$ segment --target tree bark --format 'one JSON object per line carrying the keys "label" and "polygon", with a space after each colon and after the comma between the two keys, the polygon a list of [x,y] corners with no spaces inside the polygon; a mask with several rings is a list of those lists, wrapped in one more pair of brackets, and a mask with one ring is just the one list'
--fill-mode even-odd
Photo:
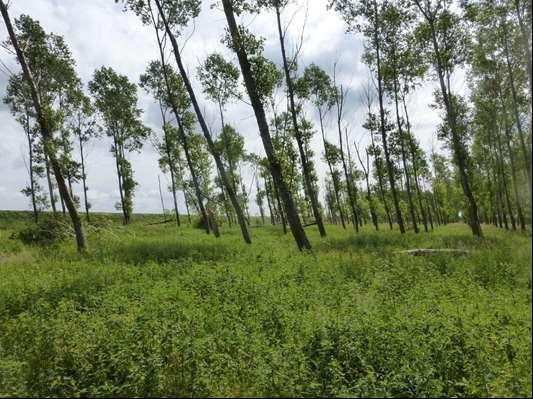
{"label": "tree bark", "polygon": [[519,223],[522,231],[526,230],[525,220],[522,208],[522,203],[521,198],[518,191],[517,172],[514,156],[511,145],[512,140],[507,112],[503,100],[502,94],[500,89],[499,95],[502,111],[502,115],[504,119],[504,130],[506,138],[505,142],[509,156],[510,163],[511,169],[511,174],[515,199],[517,210]]}
{"label": "tree bark", "polygon": [[38,223],[38,213],[35,194],[35,183],[33,161],[33,139],[31,135],[29,123],[29,118],[28,113],[26,110],[25,120],[25,124],[24,128],[27,136],[29,153],[28,151],[29,159],[29,166],[30,188],[31,192],[30,192],[32,204],[34,220]]}

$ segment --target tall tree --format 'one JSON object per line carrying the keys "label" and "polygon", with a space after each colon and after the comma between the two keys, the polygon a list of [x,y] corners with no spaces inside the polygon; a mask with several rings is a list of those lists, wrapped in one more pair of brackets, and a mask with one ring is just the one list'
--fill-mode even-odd
{"label": "tall tree", "polygon": [[468,222],[474,235],[481,236],[482,232],[478,214],[478,208],[471,185],[471,177],[468,170],[469,157],[465,134],[460,118],[461,111],[460,107],[464,108],[461,99],[452,92],[451,81],[451,76],[456,68],[464,62],[466,54],[466,32],[459,17],[450,9],[451,0],[413,0],[416,7],[423,21],[420,25],[418,31],[419,39],[427,45],[429,57],[438,78],[440,91],[438,100],[445,112],[445,122],[446,128],[443,132],[449,140],[455,164],[457,165],[460,181],[468,208]]}
{"label": "tall tree", "polygon": [[[179,97],[179,93],[174,93],[173,98],[169,96],[166,84],[165,77],[170,75],[175,78],[171,80],[176,83],[173,88],[177,92],[181,91],[180,79],[170,71],[164,69],[160,61],[151,61],[144,74],[140,75],[140,86],[152,95],[158,103],[161,115],[163,137],[163,141],[157,145],[158,149],[162,155],[159,161],[161,168],[169,172],[171,180],[171,188],[176,223],[179,228],[181,223],[179,213],[177,198],[177,188],[178,184],[181,179],[180,167],[179,128],[177,129],[169,123],[168,112],[174,107],[179,108],[176,104],[172,105]],[[184,99],[185,105],[187,104],[186,98]],[[182,92],[182,99],[185,93]]]}
{"label": "tall tree", "polygon": [[284,179],[279,161],[275,153],[266,117],[263,103],[265,98],[270,95],[272,85],[270,85],[272,74],[264,73],[269,69],[264,67],[269,65],[261,54],[262,50],[262,45],[243,29],[239,28],[235,20],[235,11],[241,12],[240,8],[235,10],[233,0],[222,0],[223,7],[228,25],[230,38],[229,43],[232,50],[236,52],[246,87],[257,122],[263,144],[269,163],[269,168],[281,198],[285,214],[297,245],[300,250],[311,248],[297,212],[295,205]]}
{"label": "tall tree", "polygon": [[363,58],[369,65],[376,75],[379,110],[379,127],[388,178],[396,216],[396,222],[398,223],[401,233],[405,233],[405,228],[396,186],[395,170],[389,148],[387,129],[388,125],[387,116],[384,100],[384,88],[382,60],[382,49],[385,38],[384,36],[385,22],[383,16],[384,11],[388,4],[387,0],[377,1],[379,0],[330,0],[329,5],[341,14],[348,27],[348,31],[362,31],[367,39],[367,47]]}
{"label": "tall tree", "polygon": [[[16,23],[20,33],[18,38],[12,25],[6,5],[3,0],[0,0],[0,10],[8,32],[10,40],[22,69],[24,78],[29,86],[32,101],[38,123],[40,128],[44,151],[49,159],[61,194],[65,200],[74,229],[78,251],[84,251],[86,247],[86,242],[82,224],[74,202],[68,190],[54,146],[53,133],[58,115],[52,109],[52,99],[49,94],[35,83],[32,72],[35,70],[45,72],[47,66],[51,67],[47,77],[52,79],[46,83],[52,84],[55,71],[50,61],[62,61],[67,63],[72,60],[67,59],[59,60],[53,56],[47,47],[46,34],[38,24],[27,17],[21,17]],[[27,44],[24,53],[19,44],[19,39]],[[30,24],[31,30],[26,30],[25,22]],[[29,35],[37,40],[27,40]]]}
{"label": "tall tree", "polygon": [[334,172],[333,167],[327,152],[327,147],[328,143],[326,139],[326,135],[324,125],[326,116],[330,111],[334,104],[335,100],[335,89],[328,74],[316,64],[312,64],[304,70],[303,76],[296,82],[296,90],[299,97],[304,99],[311,100],[318,113],[319,119],[319,123],[324,149],[324,155],[332,181],[334,196],[334,201],[338,210],[343,228],[345,228],[345,218],[343,209],[341,205],[340,196],[340,190],[338,178],[334,178]]}
{"label": "tall tree", "polygon": [[89,97],[80,90],[75,93],[73,100],[73,107],[68,124],[68,129],[75,133],[79,145],[80,157],[80,166],[81,170],[80,177],[82,182],[82,186],[84,198],[84,205],[87,223],[90,221],[89,211],[91,206],[88,200],[87,193],[89,189],[87,183],[87,177],[86,154],[85,147],[87,143],[91,138],[95,138],[99,136],[101,132],[101,128],[96,122],[96,111]]}
{"label": "tall tree", "polygon": [[182,61],[181,52],[176,37],[180,32],[182,28],[186,26],[190,18],[193,18],[199,14],[201,2],[198,0],[154,0],[160,17],[166,32],[171,43],[176,62],[185,87],[189,96],[199,124],[206,139],[209,149],[214,160],[224,186],[229,196],[237,217],[243,238],[246,243],[251,243],[250,237],[242,208],[237,198],[237,195],[232,186],[222,161],[220,155],[217,151],[209,129],[204,118],[189,78]]}
{"label": "tall tree", "polygon": [[89,84],[89,88],[95,100],[95,105],[101,116],[106,129],[106,134],[114,140],[111,149],[115,159],[120,198],[119,206],[123,213],[123,224],[129,224],[133,208],[134,189],[137,184],[134,179],[131,164],[126,157],[126,152],[140,151],[145,141],[152,131],[143,125],[140,119],[142,111],[137,106],[137,89],[135,84],[129,82],[127,76],[118,74],[111,67],[101,67],[94,72],[93,80]]}
{"label": "tall tree", "polygon": [[305,141],[298,119],[298,111],[295,99],[294,78],[292,75],[296,70],[296,61],[297,53],[290,61],[286,51],[285,35],[287,30],[282,26],[281,19],[281,13],[283,9],[287,4],[289,0],[266,0],[261,2],[263,6],[275,9],[278,36],[282,58],[283,68],[289,103],[289,108],[292,120],[292,126],[298,147],[306,190],[310,200],[313,213],[321,237],[326,237],[326,232],[322,218],[321,208],[318,199],[317,189],[313,182],[314,168],[312,162],[307,156],[305,149]]}

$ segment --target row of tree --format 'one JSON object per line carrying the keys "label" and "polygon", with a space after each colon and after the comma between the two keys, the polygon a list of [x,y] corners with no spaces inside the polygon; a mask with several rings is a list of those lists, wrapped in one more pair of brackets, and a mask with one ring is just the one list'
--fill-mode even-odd
{"label": "row of tree", "polygon": [[[23,191],[31,200],[36,220],[40,209],[59,204],[71,216],[80,251],[86,246],[78,210],[81,200],[71,189],[74,182],[82,182],[84,208],[89,222],[85,144],[105,134],[111,138],[123,218],[126,225],[131,219],[136,184],[128,154],[139,150],[150,138],[160,154],[159,165],[169,176],[176,223],[181,224],[177,198],[181,191],[190,223],[192,211],[198,213],[206,231],[218,236],[221,223],[238,224],[245,242],[251,242],[249,205],[251,188],[244,184],[243,169],[252,170],[256,183],[256,201],[263,224],[268,211],[270,222],[291,231],[299,249],[311,248],[304,226],[316,225],[321,236],[326,236],[325,220],[358,229],[370,222],[377,231],[384,222],[392,229],[396,223],[401,232],[433,229],[434,225],[457,221],[463,213],[474,235],[482,236],[481,223],[492,223],[501,227],[524,230],[531,217],[531,4],[522,0],[454,2],[447,0],[332,0],[327,5],[342,16],[349,31],[363,34],[365,42],[364,60],[372,74],[359,101],[366,111],[361,126],[369,138],[366,148],[350,140],[346,115],[355,111],[346,109],[347,89],[337,82],[335,69],[332,77],[314,63],[302,69],[298,64],[299,47],[292,55],[287,50],[287,28],[282,22],[289,0],[221,0],[227,26],[222,42],[236,57],[238,66],[218,53],[211,54],[198,66],[196,75],[206,98],[218,106],[220,128],[209,128],[184,63],[178,40],[201,9],[201,0],[126,0],[125,10],[135,13],[144,25],[152,26],[160,58],[150,62],[138,85],[153,97],[160,109],[162,135],[157,135],[141,123],[142,110],[137,107],[137,85],[109,67],[96,70],[86,92],[75,70],[75,61],[62,37],[46,33],[35,19],[22,14],[12,27],[4,1],[0,7],[10,38],[5,44],[15,51],[23,72],[11,75],[5,99],[27,136],[30,184]],[[451,155],[451,161],[436,152],[427,155],[418,144],[409,116],[408,101],[427,78],[437,80],[433,106],[443,114],[438,134]],[[246,153],[243,136],[224,120],[228,104],[245,99],[253,108],[265,155]],[[264,56],[264,40],[239,24],[235,18],[264,12],[275,18],[281,58],[280,68]],[[311,140],[319,131],[327,172],[322,205]],[[458,71],[468,73],[469,97],[454,91],[453,78]],[[334,124],[339,138],[333,142],[326,138],[326,124]],[[306,115],[310,113],[319,117],[317,127]],[[242,74],[246,96],[239,88]],[[279,93],[285,101],[280,111]],[[47,191],[38,181],[47,180]],[[80,155],[74,155],[76,142]]]}

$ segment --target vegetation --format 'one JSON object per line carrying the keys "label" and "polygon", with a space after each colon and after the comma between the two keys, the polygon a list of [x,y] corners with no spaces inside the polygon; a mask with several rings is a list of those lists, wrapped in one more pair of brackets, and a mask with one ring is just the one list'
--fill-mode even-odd
{"label": "vegetation", "polygon": [[[333,60],[301,64],[306,17],[300,18],[297,0],[114,0],[152,33],[157,59],[148,61],[139,77],[100,65],[86,83],[78,76],[76,61],[65,38],[26,14],[10,17],[9,1],[0,0],[2,19],[8,32],[1,45],[11,60],[0,60],[0,68],[9,77],[2,95],[25,140],[23,159],[29,179],[17,188],[29,200],[31,213],[0,211],[0,396],[532,396],[531,375],[532,72],[531,72],[531,0],[323,0],[349,33],[364,41],[361,62],[350,68]],[[152,144],[161,172],[168,175],[173,204],[169,214],[163,200],[162,180],[157,176],[164,217],[135,213],[135,195],[138,190],[130,157]],[[86,174],[92,162],[86,144],[106,141],[114,158],[120,202],[100,205],[123,215],[92,213],[88,192],[93,181],[109,177]],[[207,2],[218,16],[213,22],[224,29],[217,51],[186,65],[194,51],[186,46],[194,31],[211,28],[195,22]],[[430,132],[416,118],[409,100],[420,95],[420,86],[434,86],[432,98],[419,97],[440,114],[440,124]],[[270,18],[275,31],[269,42],[250,29],[259,13]],[[157,121],[144,121],[145,109],[138,106],[141,88],[157,106]],[[246,129],[228,117],[229,109],[240,103],[243,121],[253,115],[258,131]],[[418,139],[434,133],[442,147],[426,149]],[[260,134],[262,149],[248,149],[253,134]],[[464,73],[467,88],[453,83]],[[299,35],[294,22],[303,18],[304,25]],[[360,88],[346,81],[352,71]]]}
{"label": "vegetation", "polygon": [[[53,250],[43,247],[29,247],[9,237],[30,220],[29,213],[2,213],[0,229],[0,396],[463,396],[531,396],[531,238],[486,226],[483,242],[470,235],[466,224],[452,224],[425,235],[391,233],[383,225],[378,233],[369,224],[356,236],[338,226],[328,225],[328,238],[316,244],[313,252],[300,255],[277,228],[252,229],[257,239],[250,247],[241,242],[238,229],[206,240],[203,231],[183,226],[178,231],[173,224],[146,225],[161,216],[136,215],[131,224],[123,227],[119,215],[92,215],[93,222],[85,228],[93,244],[85,256],[79,256],[70,240]],[[412,247],[460,248],[470,250],[466,255],[440,254],[419,257],[397,252]],[[318,231],[309,230],[309,237],[317,243]]]}

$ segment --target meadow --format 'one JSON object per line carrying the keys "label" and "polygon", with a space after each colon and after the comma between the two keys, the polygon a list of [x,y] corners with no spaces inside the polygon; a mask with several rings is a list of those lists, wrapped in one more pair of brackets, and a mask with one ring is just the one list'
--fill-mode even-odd
{"label": "meadow", "polygon": [[[300,254],[290,236],[284,236],[279,226],[253,226],[251,246],[244,244],[238,230],[224,229],[218,240],[191,226],[177,227],[171,223],[148,224],[163,219],[162,215],[135,215],[132,225],[122,226],[118,215],[96,215],[87,227],[89,250],[84,256],[77,253],[73,240],[42,246],[24,244],[17,233],[30,223],[30,213],[4,212],[0,214],[0,396],[315,396],[420,397],[433,396],[521,397],[532,395],[531,318],[531,235],[508,232],[484,225],[485,238],[475,238],[465,224],[451,224],[427,233],[401,235],[383,225],[378,233],[366,225],[358,235],[350,228],[327,225],[328,237],[321,241],[315,227],[306,227],[314,250]],[[455,248],[469,252],[414,256],[400,251],[415,248]]]}

